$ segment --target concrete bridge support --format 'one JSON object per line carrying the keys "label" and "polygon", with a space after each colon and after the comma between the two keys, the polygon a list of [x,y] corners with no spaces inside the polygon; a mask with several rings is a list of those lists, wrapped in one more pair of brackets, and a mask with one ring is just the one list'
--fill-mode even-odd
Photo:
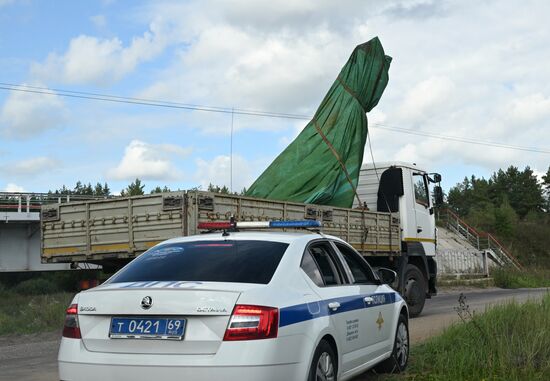
{"label": "concrete bridge support", "polygon": [[41,264],[41,256],[40,221],[38,212],[15,211],[13,212],[0,212],[0,272],[40,271],[63,270],[69,269],[69,264]]}

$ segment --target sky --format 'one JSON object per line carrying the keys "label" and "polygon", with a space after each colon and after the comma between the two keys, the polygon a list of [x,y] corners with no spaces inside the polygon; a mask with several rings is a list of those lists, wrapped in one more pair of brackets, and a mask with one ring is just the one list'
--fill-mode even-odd
{"label": "sky", "polygon": [[[60,96],[58,90],[93,93],[217,107],[306,115],[312,115],[356,45],[378,36],[392,60],[389,83],[379,105],[367,115],[373,152],[365,151],[364,162],[406,161],[442,175],[445,190],[470,175],[487,177],[500,168],[530,166],[537,174],[545,173],[550,165],[550,2],[543,0],[506,1],[502,0],[459,1],[405,0],[280,0],[125,1],[119,0],[78,1],[0,0],[0,113],[0,191],[44,192],[80,182],[107,182],[115,194],[137,177],[146,184],[146,190],[165,185],[172,189],[206,188],[209,183],[231,186],[235,192],[249,186],[302,129],[308,121],[139,105]],[[539,149],[547,153],[500,148],[426,136],[434,134]],[[49,94],[15,91],[12,85],[43,88],[56,89]],[[233,125],[233,171],[230,177],[231,131]],[[393,131],[386,127],[410,130],[421,135]]]}

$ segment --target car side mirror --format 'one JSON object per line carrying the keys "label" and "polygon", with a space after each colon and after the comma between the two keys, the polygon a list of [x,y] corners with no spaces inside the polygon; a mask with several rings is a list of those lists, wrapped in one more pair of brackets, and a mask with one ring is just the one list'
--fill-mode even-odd
{"label": "car side mirror", "polygon": [[386,268],[379,268],[376,270],[379,280],[384,284],[392,285],[396,280],[397,278],[397,273],[394,271],[390,269]]}

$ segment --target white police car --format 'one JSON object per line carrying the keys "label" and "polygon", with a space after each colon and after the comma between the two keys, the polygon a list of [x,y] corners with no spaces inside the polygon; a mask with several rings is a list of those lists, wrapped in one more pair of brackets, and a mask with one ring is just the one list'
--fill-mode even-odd
{"label": "white police car", "polygon": [[[409,353],[408,314],[406,303],[397,292],[380,282],[378,276],[355,250],[340,239],[318,233],[248,232],[220,232],[165,241],[141,255],[99,287],[77,294],[68,309],[58,358],[60,380],[164,380],[240,380],[346,380],[374,366],[383,371],[401,370],[406,367]],[[386,275],[395,276],[390,270],[380,270]]]}

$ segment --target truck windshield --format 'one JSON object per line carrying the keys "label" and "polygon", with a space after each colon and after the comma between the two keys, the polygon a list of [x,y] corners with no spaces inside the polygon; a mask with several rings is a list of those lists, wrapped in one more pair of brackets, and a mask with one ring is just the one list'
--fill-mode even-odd
{"label": "truck windshield", "polygon": [[243,240],[223,241],[202,241],[168,244],[152,248],[136,259],[111,278],[110,283],[149,281],[200,281],[223,282],[252,283],[265,284],[269,283],[288,245],[287,243],[264,241]]}

